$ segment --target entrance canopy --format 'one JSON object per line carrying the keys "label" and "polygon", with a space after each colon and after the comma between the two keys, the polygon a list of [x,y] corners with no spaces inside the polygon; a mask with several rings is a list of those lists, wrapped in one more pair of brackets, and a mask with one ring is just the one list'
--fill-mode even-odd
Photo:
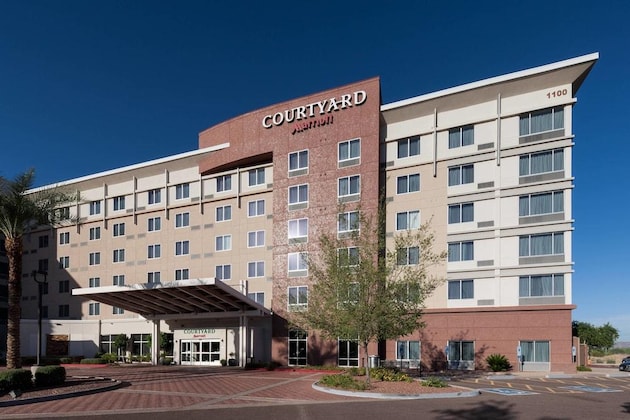
{"label": "entrance canopy", "polygon": [[91,288],[79,288],[71,290],[73,295],[121,308],[151,319],[198,318],[215,318],[244,315],[253,316],[268,316],[272,312],[223,282],[213,278],[184,280],[167,283],[150,283],[119,286],[110,286]]}

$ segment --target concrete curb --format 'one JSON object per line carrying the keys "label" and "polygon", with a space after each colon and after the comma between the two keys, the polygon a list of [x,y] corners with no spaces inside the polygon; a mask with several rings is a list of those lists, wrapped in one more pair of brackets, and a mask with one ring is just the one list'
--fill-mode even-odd
{"label": "concrete curb", "polygon": [[469,390],[450,393],[434,393],[410,395],[404,394],[393,394],[375,393],[356,391],[349,391],[319,386],[317,383],[313,383],[312,388],[318,391],[336,395],[343,396],[366,398],[389,399],[404,399],[408,400],[423,399],[455,398],[479,396],[480,392],[477,390]]}

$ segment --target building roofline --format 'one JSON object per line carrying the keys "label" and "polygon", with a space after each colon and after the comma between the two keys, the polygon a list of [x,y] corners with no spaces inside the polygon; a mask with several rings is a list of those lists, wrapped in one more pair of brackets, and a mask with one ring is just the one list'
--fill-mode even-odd
{"label": "building roofline", "polygon": [[564,68],[572,66],[596,61],[600,57],[598,52],[593,53],[528,69],[502,75],[437,91],[406,99],[386,104],[381,105],[381,112],[418,103],[423,102],[441,97],[459,93],[513,80],[532,76]]}
{"label": "building roofline", "polygon": [[151,166],[196,156],[230,147],[230,143],[223,143],[218,145],[208,147],[201,149],[189,151],[152,160],[122,167],[76,178],[71,179],[53,184],[46,185],[31,189],[26,192],[28,194],[39,192],[46,189],[57,187],[62,187],[78,183],[92,180],[101,177],[115,175],[117,174],[140,169]]}

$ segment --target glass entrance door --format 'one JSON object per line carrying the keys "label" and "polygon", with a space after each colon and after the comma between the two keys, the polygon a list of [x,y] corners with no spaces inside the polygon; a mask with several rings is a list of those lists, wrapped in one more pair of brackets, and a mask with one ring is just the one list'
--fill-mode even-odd
{"label": "glass entrance door", "polygon": [[180,349],[181,361],[181,365],[220,365],[221,349],[220,340],[182,340]]}

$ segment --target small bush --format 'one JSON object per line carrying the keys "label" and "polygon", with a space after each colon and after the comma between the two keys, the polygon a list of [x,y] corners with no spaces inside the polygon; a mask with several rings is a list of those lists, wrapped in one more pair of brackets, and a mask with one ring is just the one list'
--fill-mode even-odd
{"label": "small bush", "polygon": [[103,359],[99,358],[85,358],[81,360],[80,364],[104,364],[105,362]]}
{"label": "small bush", "polygon": [[508,359],[504,355],[498,354],[491,354],[486,358],[486,362],[491,370],[494,372],[499,372],[508,371],[512,369],[512,367]]}
{"label": "small bush", "polygon": [[119,359],[118,358],[117,354],[113,353],[106,353],[99,357],[107,363],[111,363],[110,364],[115,362]]}
{"label": "small bush", "polygon": [[59,359],[61,364],[71,364],[73,361],[74,360],[70,357],[62,357]]}
{"label": "small bush", "polygon": [[367,390],[367,384],[362,381],[358,381],[354,379],[350,376],[346,374],[335,374],[333,375],[325,375],[320,379],[319,384],[324,386],[344,389],[355,390]]}
{"label": "small bush", "polygon": [[395,382],[410,382],[413,380],[406,374],[401,372],[396,368],[379,367],[370,369],[370,376],[376,380]]}
{"label": "small bush", "polygon": [[448,387],[448,386],[447,382],[442,379],[435,377],[429,377],[421,382],[421,386],[432,387],[441,388]]}
{"label": "small bush", "polygon": [[350,367],[347,372],[351,376],[363,376],[366,374],[365,369],[364,367]]}
{"label": "small bush", "polygon": [[8,369],[10,370],[0,371],[0,392],[6,393],[12,390],[24,390],[31,389],[33,386],[32,374],[30,370],[20,369]]}
{"label": "small bush", "polygon": [[66,376],[66,371],[64,367],[58,366],[42,366],[37,368],[34,378],[34,383],[36,387],[45,387],[61,385],[65,382]]}
{"label": "small bush", "polygon": [[581,371],[590,372],[593,370],[590,367],[586,366],[577,366],[577,371]]}

